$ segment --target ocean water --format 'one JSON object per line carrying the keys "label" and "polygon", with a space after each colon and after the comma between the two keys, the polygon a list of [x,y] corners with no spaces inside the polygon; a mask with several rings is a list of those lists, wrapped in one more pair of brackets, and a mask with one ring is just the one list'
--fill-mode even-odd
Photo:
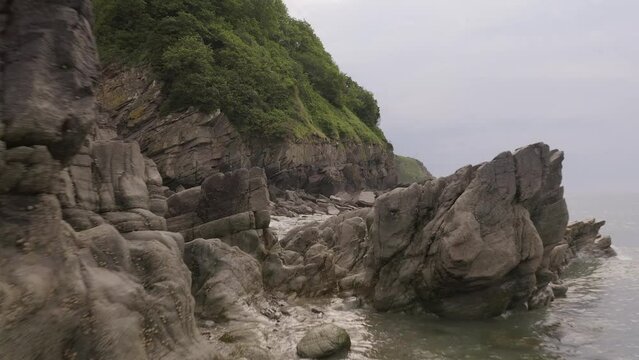
{"label": "ocean water", "polygon": [[351,353],[339,355],[336,359],[590,359],[639,359],[639,226],[639,195],[600,195],[572,196],[568,195],[572,220],[593,217],[608,220],[603,232],[611,235],[619,256],[609,259],[577,258],[564,273],[564,283],[570,287],[566,298],[556,299],[549,308],[533,311],[508,313],[494,319],[483,321],[450,321],[426,314],[379,313],[367,309],[345,310],[340,300],[336,299],[325,307],[325,317],[346,328],[352,336],[353,344]]}

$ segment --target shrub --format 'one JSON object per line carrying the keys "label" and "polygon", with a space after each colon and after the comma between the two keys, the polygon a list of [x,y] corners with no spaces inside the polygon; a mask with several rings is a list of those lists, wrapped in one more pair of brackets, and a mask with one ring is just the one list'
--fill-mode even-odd
{"label": "shrub", "polygon": [[225,112],[243,134],[258,132],[270,137],[295,136],[316,136],[332,138],[345,138],[360,141],[386,143],[378,127],[379,109],[373,95],[340,71],[308,23],[290,18],[282,0],[94,0],[98,46],[103,61],[107,63],[121,63],[125,65],[150,65],[155,73],[164,83],[164,90],[167,100],[164,105],[165,111],[179,111],[192,106],[207,112],[218,108]]}

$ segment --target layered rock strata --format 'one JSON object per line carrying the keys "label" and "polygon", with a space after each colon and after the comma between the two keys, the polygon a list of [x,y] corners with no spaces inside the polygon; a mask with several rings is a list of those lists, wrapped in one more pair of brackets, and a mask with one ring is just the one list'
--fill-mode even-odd
{"label": "layered rock strata", "polygon": [[353,143],[320,139],[289,139],[273,142],[255,137],[247,140],[241,136],[224,114],[218,112],[210,114],[202,113],[192,110],[163,116],[159,110],[164,99],[161,94],[161,83],[155,81],[148,71],[141,69],[123,69],[109,68],[104,72],[98,97],[101,107],[110,114],[110,119],[106,122],[124,138],[137,141],[145,155],[154,160],[166,184],[174,188],[181,185],[187,188],[198,186],[208,177],[216,173],[254,166],[265,168],[270,183],[284,189],[304,189],[309,192],[329,195],[344,191],[356,191],[366,188],[388,188],[394,186],[397,181],[393,151],[389,144],[371,144]]}

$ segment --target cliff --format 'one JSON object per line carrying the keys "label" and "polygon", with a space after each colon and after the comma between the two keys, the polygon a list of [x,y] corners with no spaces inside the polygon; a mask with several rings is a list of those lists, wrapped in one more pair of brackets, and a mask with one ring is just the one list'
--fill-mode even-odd
{"label": "cliff", "polygon": [[99,103],[110,116],[102,124],[113,127],[123,139],[138,141],[143,153],[154,160],[169,186],[198,186],[209,174],[244,167],[257,166],[265,168],[271,184],[283,188],[299,188],[328,195],[343,191],[389,188],[397,183],[392,148],[379,128],[379,108],[373,95],[341,72],[307,23],[291,18],[281,0],[204,1],[176,2],[113,0],[95,0],[97,40],[102,61],[108,66],[100,82]]}

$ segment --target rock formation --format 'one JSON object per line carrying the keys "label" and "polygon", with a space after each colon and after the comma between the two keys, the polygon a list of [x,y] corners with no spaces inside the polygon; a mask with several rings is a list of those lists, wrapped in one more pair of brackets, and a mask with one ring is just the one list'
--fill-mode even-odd
{"label": "rock formation", "polygon": [[[96,116],[93,86],[97,76],[95,47],[90,25],[92,15],[90,1],[25,0],[0,2],[1,65],[0,102],[0,341],[0,354],[7,359],[99,358],[104,359],[210,359],[213,353],[202,341],[196,328],[193,312],[194,302],[190,292],[191,276],[182,259],[183,244],[181,235],[157,231],[132,231],[163,228],[162,209],[155,187],[162,185],[152,165],[144,160],[134,144],[96,142],[86,146],[85,137],[92,127]],[[63,220],[63,216],[74,224],[78,232]],[[78,211],[85,211],[87,216],[76,216]],[[110,223],[127,233],[121,234]]]}
{"label": "rock formation", "polygon": [[[269,302],[271,295],[323,296],[340,292],[364,296],[380,311],[419,305],[443,317],[482,318],[498,315],[508,308],[539,308],[566,291],[556,284],[563,266],[579,251],[606,256],[613,255],[610,238],[597,234],[604,222],[588,221],[570,225],[561,183],[562,153],[541,143],[501,154],[488,163],[464,167],[449,177],[429,180],[377,196],[374,192],[361,192],[347,200],[337,197],[310,197],[303,192],[286,192],[285,206],[318,209],[336,216],[323,223],[296,228],[278,242],[270,228],[272,204],[268,193],[291,187],[327,194],[394,185],[392,151],[383,147],[323,142],[285,142],[274,145],[244,142],[222,114],[181,113],[160,117],[159,85],[137,70],[107,76],[99,98],[111,116],[101,119],[95,105],[96,55],[91,28],[90,1],[24,0],[0,2],[0,344],[0,355],[9,359],[210,359],[225,354],[232,358],[270,358],[267,349],[244,344],[217,350],[203,340],[196,326],[196,316],[204,321],[276,319],[285,312]],[[301,356],[326,355],[351,344],[348,335],[338,329],[322,327],[310,331],[297,349]],[[191,188],[174,193],[163,185],[162,175],[177,189],[180,184]],[[240,334],[221,336],[231,344]],[[340,213],[357,205],[365,208]],[[276,186],[269,188],[267,178]]]}
{"label": "rock formation", "polygon": [[572,225],[566,234],[568,214],[561,184],[562,152],[550,149],[544,144],[534,144],[511,153],[505,152],[485,164],[464,167],[451,176],[392,190],[377,199],[372,209],[364,209],[342,215],[319,225],[310,225],[293,231],[275,247],[265,262],[263,273],[268,287],[305,294],[325,293],[335,289],[358,292],[369,298],[378,310],[389,310],[419,304],[440,316],[458,318],[484,318],[498,315],[510,308],[537,307],[552,300],[551,282],[558,279],[557,274],[565,263],[567,249],[578,251],[586,247],[602,249],[609,245],[608,238],[596,238],[600,225]]}
{"label": "rock formation", "polygon": [[206,114],[191,110],[176,114],[162,115],[159,110],[164,99],[161,93],[161,85],[144,69],[124,69],[109,68],[104,72],[98,96],[101,107],[111,115],[104,123],[115,130],[125,139],[137,141],[145,155],[154,160],[166,184],[175,189],[180,184],[188,188],[200,185],[205,178],[216,173],[254,166],[264,168],[271,184],[284,189],[304,189],[309,192],[329,195],[344,191],[357,191],[366,188],[380,189],[394,186],[397,181],[392,150],[389,146],[330,141],[319,139],[307,139],[302,141],[290,139],[279,142],[267,142],[258,137],[243,139],[223,113]]}
{"label": "rock formation", "polygon": [[268,209],[270,205],[269,196],[264,170],[258,168],[240,169],[231,172],[212,175],[203,182],[201,187],[192,188],[173,195],[168,199],[168,226],[169,230],[182,233],[186,241],[201,238],[205,239],[218,238],[232,246],[237,246],[245,252],[261,259],[266,256],[267,250],[275,243],[275,238],[269,229],[270,215]]}

